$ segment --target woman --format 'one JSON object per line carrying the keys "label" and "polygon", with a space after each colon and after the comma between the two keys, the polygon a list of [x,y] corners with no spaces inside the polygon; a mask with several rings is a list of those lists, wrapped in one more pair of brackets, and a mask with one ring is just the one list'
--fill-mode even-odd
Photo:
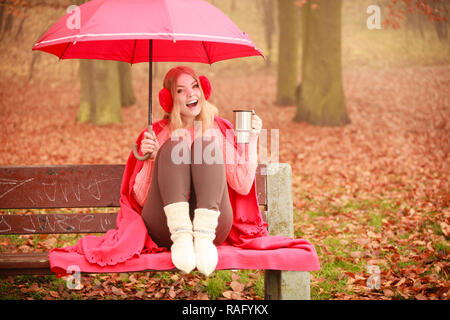
{"label": "woman", "polygon": [[207,101],[212,91],[209,82],[204,76],[200,77],[190,68],[182,65],[169,70],[165,77],[162,89],[159,96],[161,105],[166,112],[164,119],[159,124],[162,128],[157,135],[146,132],[141,142],[141,153],[151,153],[150,159],[146,161],[137,176],[133,188],[133,195],[142,208],[142,216],[150,237],[158,246],[170,248],[172,261],[175,266],[182,271],[189,272],[195,268],[206,275],[214,271],[218,261],[217,246],[227,239],[233,224],[233,209],[229,201],[228,186],[241,195],[247,195],[254,182],[257,163],[257,139],[262,127],[262,120],[255,113],[252,118],[252,130],[249,145],[239,145],[236,153],[237,157],[230,160],[229,151],[235,151],[234,142],[225,136],[220,128],[221,124],[224,120],[217,116],[217,109]]}
{"label": "woman", "polygon": [[259,207],[255,181],[257,140],[262,124],[261,119],[253,115],[253,130],[249,144],[239,144],[235,143],[233,127],[230,122],[216,115],[217,109],[207,102],[211,89],[206,78],[197,76],[191,68],[178,67],[168,71],[160,95],[160,104],[166,112],[164,119],[152,124],[152,134],[142,131],[136,141],[140,152],[150,153],[154,158],[146,161],[138,161],[131,151],[125,167],[120,192],[120,208],[116,220],[116,228],[108,230],[103,236],[87,235],[78,240],[75,245],[52,249],[49,254],[50,267],[58,276],[65,275],[74,266],[87,273],[124,272],[147,270],[167,270],[175,267],[187,272],[196,267],[201,272],[208,275],[215,269],[259,269],[305,271],[319,270],[320,266],[314,246],[306,240],[282,236],[270,236]]}

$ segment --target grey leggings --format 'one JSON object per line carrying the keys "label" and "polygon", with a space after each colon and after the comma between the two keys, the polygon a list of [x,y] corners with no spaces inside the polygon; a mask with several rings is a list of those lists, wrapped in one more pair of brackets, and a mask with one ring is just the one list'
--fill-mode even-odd
{"label": "grey leggings", "polygon": [[[195,159],[196,153],[188,150],[194,150],[194,144],[190,149],[184,141],[180,139],[175,141],[168,139],[160,148],[156,156],[149,193],[142,212],[142,216],[150,237],[158,246],[170,248],[172,243],[165,213],[162,207],[177,202],[189,202],[191,221],[194,215],[194,208],[204,208],[220,211],[214,244],[218,245],[225,241],[231,229],[233,220],[233,214],[229,198],[224,165],[223,162],[209,164],[202,159]],[[183,150],[189,152],[190,163],[174,163],[171,158],[172,152],[176,146],[175,151],[180,150],[179,143],[184,144]],[[203,151],[210,144],[215,142],[197,138],[194,143],[201,143]],[[215,151],[220,153],[220,148],[216,147]]]}

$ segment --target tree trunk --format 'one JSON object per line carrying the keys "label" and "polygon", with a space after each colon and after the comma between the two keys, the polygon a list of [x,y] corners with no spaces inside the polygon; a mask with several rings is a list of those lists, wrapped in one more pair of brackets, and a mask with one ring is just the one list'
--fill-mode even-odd
{"label": "tree trunk", "polygon": [[278,0],[279,37],[278,77],[277,98],[277,105],[293,105],[295,100],[295,90],[298,79],[298,7],[296,4],[297,0]]}
{"label": "tree trunk", "polygon": [[[130,105],[135,103],[135,99],[131,83],[131,71],[127,64],[121,62],[102,60],[90,60],[80,59],[80,104],[77,117],[79,123],[89,122],[95,125],[103,125],[122,122],[121,109],[121,105]],[[85,0],[75,0],[76,4],[80,5],[86,2]]]}
{"label": "tree trunk", "polygon": [[80,104],[77,119],[81,123],[86,122],[90,122],[95,125],[102,125],[114,123],[121,123],[121,100],[118,62],[101,60],[82,60],[80,62],[80,73],[81,89]]}
{"label": "tree trunk", "polygon": [[136,99],[133,91],[131,75],[131,64],[124,62],[118,62],[118,69],[120,82],[121,104],[122,107],[130,106],[136,103]]}
{"label": "tree trunk", "polygon": [[3,29],[3,22],[4,18],[5,6],[0,5],[0,34],[2,33]]}
{"label": "tree trunk", "polygon": [[[121,114],[121,83],[119,73],[119,62],[102,60],[90,60],[80,59],[80,104],[77,117],[79,123],[89,122],[95,125],[104,125],[114,123],[121,123],[122,119]],[[86,0],[76,0],[75,4],[80,5],[86,2]]]}
{"label": "tree trunk", "polygon": [[271,67],[272,59],[272,50],[273,52],[272,44],[272,40],[275,30],[275,8],[273,0],[263,0],[262,7],[262,20],[264,28],[264,32],[266,43],[267,50],[265,55],[266,61],[266,67],[269,68]]}
{"label": "tree trunk", "polygon": [[3,26],[2,27],[0,36],[0,40],[1,40],[11,31],[13,24],[14,20],[14,16],[12,13],[8,13],[8,14],[6,17],[6,19]]}
{"label": "tree trunk", "polygon": [[[19,36],[21,39],[23,35],[22,34],[23,27],[25,19],[26,19],[26,15],[23,18],[22,16],[22,18],[17,31],[15,37],[16,42],[18,39],[19,41]],[[25,15],[26,13],[26,12],[25,10]]]}
{"label": "tree trunk", "polygon": [[302,6],[302,81],[297,91],[297,111],[293,121],[305,121],[312,124],[336,126],[348,124],[350,120],[347,114],[344,98],[342,79],[341,54],[341,0],[320,0],[319,8],[311,9],[310,2]]}
{"label": "tree trunk", "polygon": [[447,17],[447,19],[442,21],[433,21],[433,24],[437,35],[439,40],[443,42],[445,42],[448,36],[448,24],[447,26],[448,13],[450,5],[449,5],[448,1],[440,0],[442,1],[436,2],[431,2],[430,5],[432,8],[439,11],[439,16],[443,17]]}

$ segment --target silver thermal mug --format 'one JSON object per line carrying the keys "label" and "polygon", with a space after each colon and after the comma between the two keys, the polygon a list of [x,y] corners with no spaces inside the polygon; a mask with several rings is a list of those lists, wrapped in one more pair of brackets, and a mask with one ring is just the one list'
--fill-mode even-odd
{"label": "silver thermal mug", "polygon": [[235,128],[237,143],[241,144],[248,143],[249,143],[250,139],[251,126],[252,122],[252,116],[254,112],[253,110],[232,110],[235,114]]}

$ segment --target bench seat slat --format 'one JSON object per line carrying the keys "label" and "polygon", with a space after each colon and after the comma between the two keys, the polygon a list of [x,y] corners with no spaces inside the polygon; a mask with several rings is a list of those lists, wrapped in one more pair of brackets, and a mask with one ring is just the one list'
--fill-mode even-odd
{"label": "bench seat slat", "polygon": [[111,213],[69,214],[20,214],[0,215],[0,235],[15,234],[61,234],[84,233],[103,233],[111,229],[116,228],[116,222],[117,212]]}
{"label": "bench seat slat", "polygon": [[52,274],[49,263],[48,256],[48,251],[43,253],[2,253],[0,261],[0,274],[3,275],[36,274]]}
{"label": "bench seat slat", "polygon": [[[11,275],[51,275],[55,274],[51,271],[48,256],[48,252],[44,252],[42,253],[2,253],[0,261],[0,275],[4,276]],[[142,272],[160,271],[177,271],[176,269],[160,270],[155,270],[150,269],[146,270],[142,270]]]}

